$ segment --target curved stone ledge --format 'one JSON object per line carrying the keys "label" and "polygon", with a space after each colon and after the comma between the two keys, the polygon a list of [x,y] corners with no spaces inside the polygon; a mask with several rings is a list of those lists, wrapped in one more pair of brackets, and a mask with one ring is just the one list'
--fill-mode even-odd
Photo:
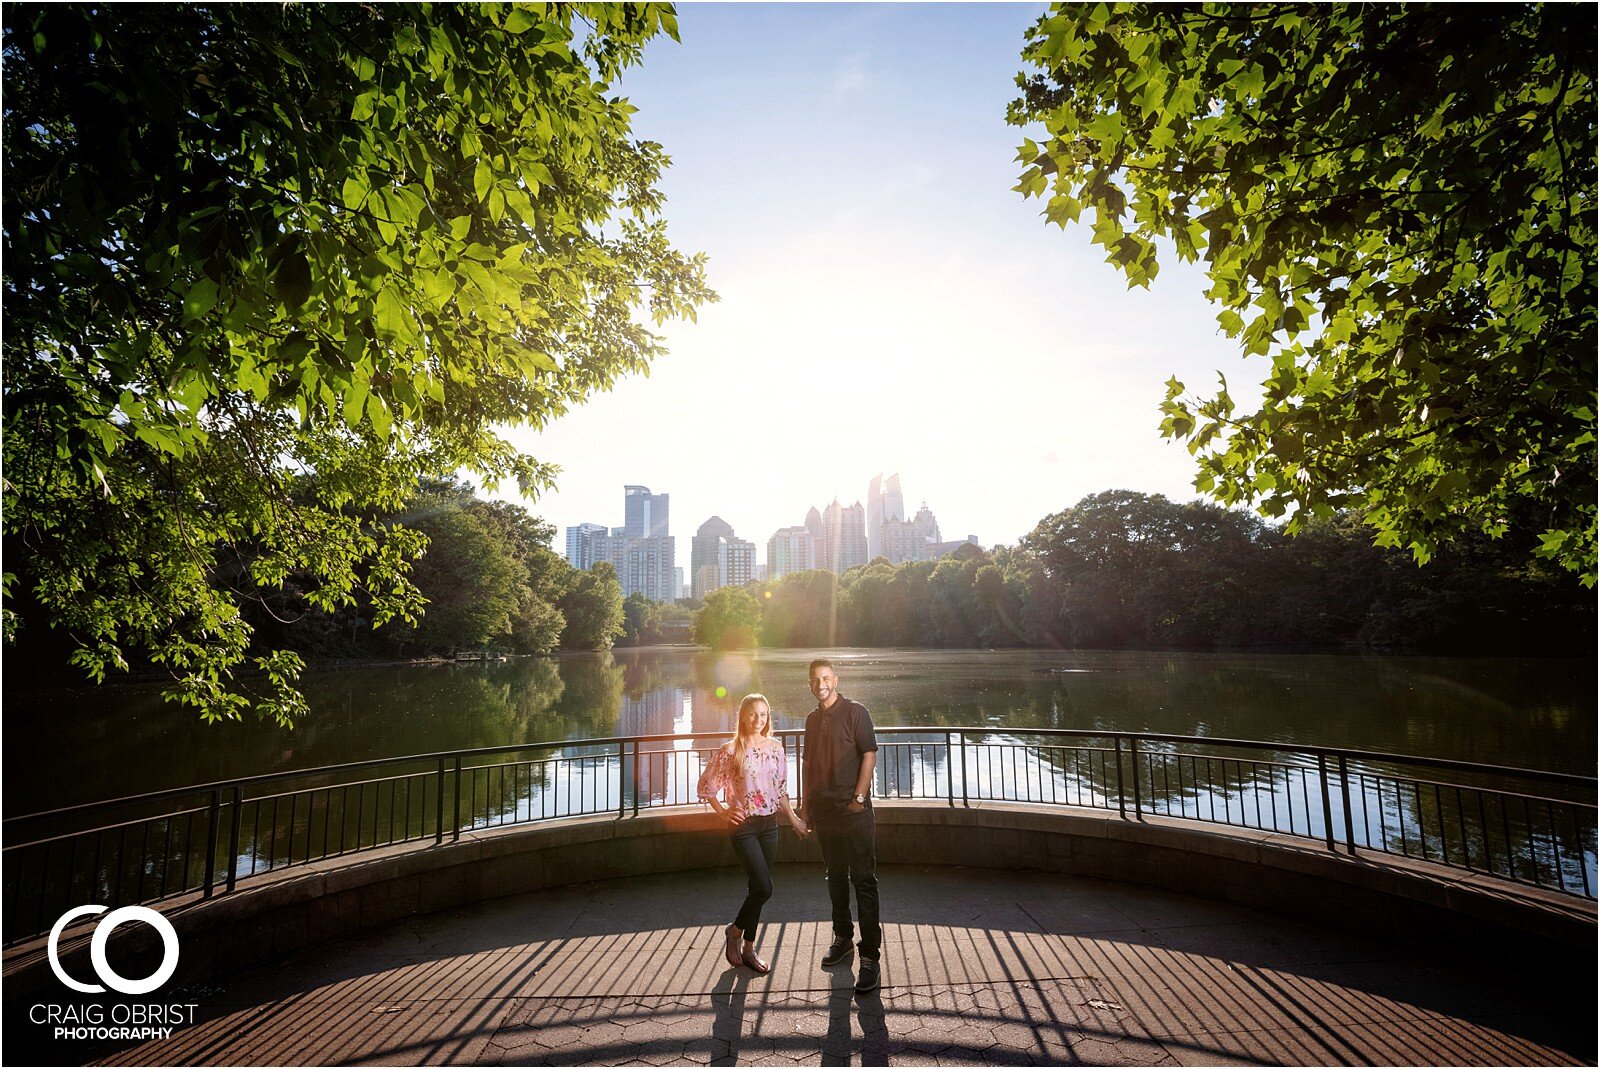
{"label": "curved stone ledge", "polygon": [[[1040,870],[1151,886],[1299,918],[1316,924],[1427,944],[1438,950],[1540,957],[1593,967],[1596,931],[1595,903],[1473,874],[1381,855],[1346,856],[1299,837],[1151,817],[1136,821],[1114,813],[994,803],[959,809],[925,802],[878,803],[878,857],[882,863]],[[706,811],[668,809],[625,818],[589,817],[468,833],[438,846],[413,844],[309,864],[245,881],[232,893],[204,900],[194,895],[162,907],[180,934],[182,950],[176,982],[187,984],[407,917],[501,896],[604,879],[731,865],[721,821]],[[4,972],[6,1000],[57,988],[41,938],[7,952]],[[160,956],[154,933],[141,925],[117,929],[115,957],[125,975],[142,975]],[[62,940],[61,957],[70,975],[88,976],[88,927]],[[821,864],[818,847],[783,828],[782,861]]]}

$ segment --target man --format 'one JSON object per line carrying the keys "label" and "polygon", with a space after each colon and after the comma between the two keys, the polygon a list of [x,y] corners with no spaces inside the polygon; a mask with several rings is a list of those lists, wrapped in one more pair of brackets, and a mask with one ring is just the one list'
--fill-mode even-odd
{"label": "man", "polygon": [[853,885],[861,930],[860,965],[854,990],[864,993],[878,988],[880,980],[881,927],[879,917],[879,894],[875,871],[875,830],[871,799],[877,747],[873,722],[864,706],[839,694],[835,667],[827,659],[814,659],[809,666],[809,686],[819,705],[805,719],[802,819],[811,825],[823,854],[832,909],[833,942],[820,964],[828,968],[850,958],[853,934],[849,898]]}

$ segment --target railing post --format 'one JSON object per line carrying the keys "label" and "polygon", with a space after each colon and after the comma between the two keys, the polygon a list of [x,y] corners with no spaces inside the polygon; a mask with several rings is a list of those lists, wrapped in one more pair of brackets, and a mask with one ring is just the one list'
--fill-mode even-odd
{"label": "railing post", "polygon": [[959,735],[960,741],[962,794],[963,808],[970,808],[970,804],[968,790],[966,734],[962,731]]}
{"label": "railing post", "polygon": [[639,797],[640,791],[639,760],[640,762],[639,743],[635,738],[632,743],[633,761],[632,776],[633,804],[632,809],[634,817],[638,815],[640,807]]}
{"label": "railing post", "polygon": [[215,879],[217,839],[220,827],[221,788],[215,788],[211,793],[211,800],[208,808],[205,874],[203,898],[212,898]]}
{"label": "railing post", "polygon": [[1326,846],[1331,850],[1336,851],[1335,839],[1333,831],[1331,807],[1329,791],[1326,754],[1318,753],[1318,767],[1324,818]]}
{"label": "railing post", "polygon": [[1350,856],[1354,856],[1356,852],[1354,838],[1351,796],[1349,788],[1349,776],[1346,755],[1340,754],[1338,758],[1338,763],[1342,797],[1347,848],[1347,852]]}
{"label": "railing post", "polygon": [[1119,814],[1126,816],[1125,793],[1124,789],[1122,759],[1122,749],[1120,736],[1113,736],[1116,770],[1116,783]]}
{"label": "railing post", "polygon": [[1140,785],[1137,742],[1137,737],[1132,737],[1129,741],[1130,752],[1129,756],[1132,782],[1135,820],[1142,820],[1142,806],[1140,794]]}
{"label": "railing post", "polygon": [[462,791],[462,770],[461,757],[458,753],[454,759],[454,808],[452,840],[457,842],[460,836]]}
{"label": "railing post", "polygon": [[951,741],[951,733],[947,731],[945,735],[946,762],[947,774],[947,799],[949,807],[954,808],[954,783],[955,769],[953,761],[954,757],[953,747]]}
{"label": "railing post", "polygon": [[441,756],[438,761],[436,800],[436,845],[442,844],[443,838],[445,777],[446,771],[445,758]]}
{"label": "railing post", "polygon": [[618,783],[618,806],[617,819],[622,819],[626,814],[626,791],[624,781],[627,769],[626,752],[626,741],[619,741],[617,745],[619,766]]}
{"label": "railing post", "polygon": [[228,892],[234,891],[236,886],[240,839],[241,832],[243,791],[241,786],[235,786],[231,805],[230,838],[226,888]]}

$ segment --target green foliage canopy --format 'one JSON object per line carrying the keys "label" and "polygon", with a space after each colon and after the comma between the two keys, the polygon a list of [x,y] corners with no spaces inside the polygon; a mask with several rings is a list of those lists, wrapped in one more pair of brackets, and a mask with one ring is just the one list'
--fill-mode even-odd
{"label": "green foliage canopy", "polygon": [[1259,411],[1239,412],[1224,380],[1216,396],[1198,400],[1172,379],[1161,429],[1199,456],[1197,487],[1226,503],[1253,502],[1268,516],[1293,513],[1289,527],[1357,508],[1384,546],[1409,545],[1420,561],[1461,532],[1521,529],[1540,536],[1536,551],[1594,582],[1596,563],[1596,180],[1595,9],[1590,5],[1124,4],[1055,4],[1028,34],[1023,59],[1034,67],[1008,117],[1015,125],[1042,124],[1046,138],[1023,143],[1020,193],[1045,198],[1045,217],[1063,227],[1092,212],[1092,237],[1133,285],[1146,285],[1158,270],[1157,241],[1164,238],[1181,261],[1204,260],[1224,333],[1272,364]]}
{"label": "green foliage canopy", "polygon": [[652,600],[641,592],[636,591],[628,595],[623,601],[624,623],[623,645],[640,646],[660,642],[660,628],[664,618],[663,604]]}
{"label": "green foliage canopy", "polygon": [[707,299],[702,262],[669,246],[660,217],[661,146],[631,136],[629,103],[607,92],[652,36],[676,31],[667,5],[389,5],[64,5],[7,8],[3,39],[4,495],[8,603],[18,582],[78,646],[74,661],[98,680],[139,651],[178,679],[173,695],[214,719],[254,708],[286,722],[304,708],[294,683],[300,660],[285,651],[246,661],[251,634],[238,605],[296,574],[313,577],[305,596],[327,611],[369,596],[375,623],[415,617],[421,601],[406,572],[425,539],[375,518],[400,509],[423,476],[469,470],[490,487],[514,478],[526,492],[548,484],[553,470],[513,449],[502,428],[541,425],[623,374],[645,370],[661,346],[640,319],[688,316]]}
{"label": "green foliage canopy", "polygon": [[742,587],[728,586],[713,591],[705,600],[704,606],[694,617],[692,631],[694,641],[718,649],[755,647],[762,616],[762,605],[752,593]]}
{"label": "green foliage canopy", "polygon": [[511,633],[511,615],[518,605],[517,595],[521,571],[515,558],[483,519],[463,507],[433,507],[427,497],[417,500],[415,514],[407,524],[427,536],[430,550],[414,565],[410,578],[427,596],[426,610],[415,627],[414,640],[450,655],[459,649],[481,649],[493,639]]}
{"label": "green foliage canopy", "polygon": [[561,635],[561,648],[572,650],[608,650],[624,632],[625,620],[621,585],[611,563],[602,561],[594,564],[589,570],[573,572],[570,584],[557,603],[566,625]]}

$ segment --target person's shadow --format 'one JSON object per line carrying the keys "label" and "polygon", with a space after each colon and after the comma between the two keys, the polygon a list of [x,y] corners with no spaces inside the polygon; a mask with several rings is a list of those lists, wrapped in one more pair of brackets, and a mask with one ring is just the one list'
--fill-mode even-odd
{"label": "person's shadow", "polygon": [[710,996],[714,1014],[710,1066],[739,1065],[742,1060],[740,1056],[749,984],[752,976],[746,969],[727,968],[718,980]]}
{"label": "person's shadow", "polygon": [[852,1033],[850,1018],[853,1005],[860,1033],[861,1066],[886,1066],[888,1062],[888,1037],[885,1021],[885,1011],[878,990],[859,995],[853,990],[854,971],[847,964],[829,969],[835,976],[829,999],[829,1020],[827,1033],[823,1040],[820,1066],[851,1066],[856,1047]]}

